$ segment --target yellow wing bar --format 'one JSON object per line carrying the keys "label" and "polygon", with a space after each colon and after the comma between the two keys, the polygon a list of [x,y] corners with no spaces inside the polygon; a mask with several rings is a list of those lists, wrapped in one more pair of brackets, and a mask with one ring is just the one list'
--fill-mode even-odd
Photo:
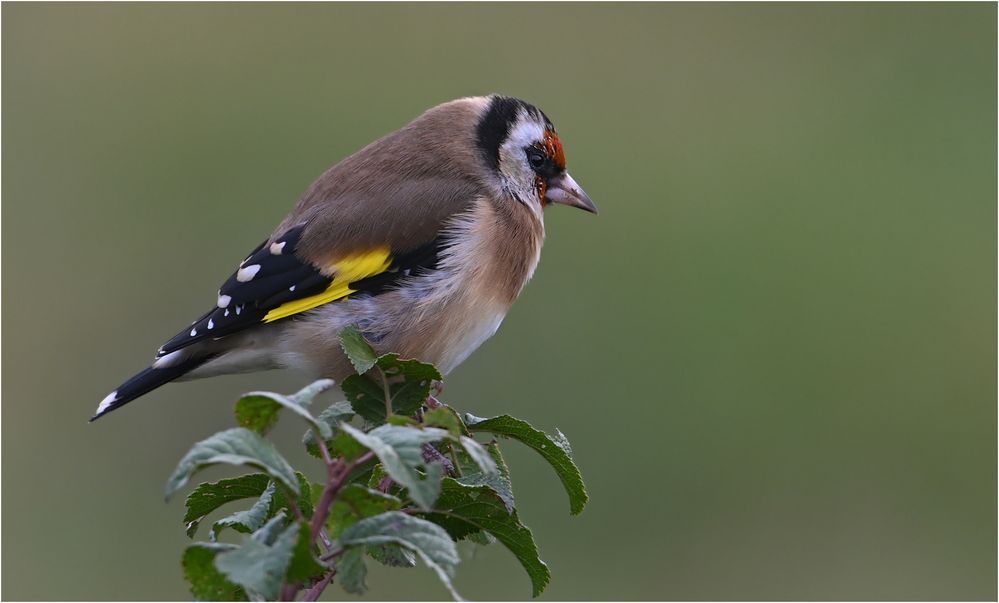
{"label": "yellow wing bar", "polygon": [[327,303],[341,299],[356,291],[349,288],[350,283],[385,272],[391,264],[390,250],[386,247],[379,247],[371,250],[354,254],[336,261],[332,267],[334,278],[326,290],[318,294],[285,303],[269,311],[263,318],[264,324],[303,312]]}

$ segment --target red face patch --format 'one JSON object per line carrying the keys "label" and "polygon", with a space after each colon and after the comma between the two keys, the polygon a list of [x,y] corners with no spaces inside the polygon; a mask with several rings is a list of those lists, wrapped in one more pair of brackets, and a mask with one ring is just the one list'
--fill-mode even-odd
{"label": "red face patch", "polygon": [[549,129],[545,131],[543,140],[547,154],[561,170],[565,169],[566,165],[564,153],[562,145],[558,136],[554,131]]}
{"label": "red face patch", "polygon": [[543,178],[539,176],[535,178],[535,186],[539,202],[543,209],[545,206],[545,195],[547,190],[547,186]]}

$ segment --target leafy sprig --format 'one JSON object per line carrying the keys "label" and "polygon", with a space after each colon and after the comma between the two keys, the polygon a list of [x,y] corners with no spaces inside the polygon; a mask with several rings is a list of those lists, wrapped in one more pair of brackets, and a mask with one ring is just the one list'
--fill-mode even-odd
{"label": "leafy sprig", "polygon": [[[228,503],[247,500],[249,507],[215,519],[205,541],[188,546],[181,561],[193,595],[198,600],[315,600],[335,580],[350,594],[366,592],[367,559],[395,567],[413,566],[418,560],[435,572],[455,600],[461,598],[451,583],[460,560],[455,543],[463,539],[484,546],[498,542],[511,551],[526,570],[537,597],[552,577],[541,559],[531,531],[520,521],[509,472],[496,437],[518,440],[535,450],[552,466],[568,494],[572,515],[581,512],[588,498],[566,437],[556,430],[554,437],[508,415],[484,419],[469,414],[464,417],[434,398],[442,376],[434,366],[392,354],[378,355],[355,327],[340,334],[342,347],[357,372],[340,385],[348,401],[334,403],[315,416],[310,408],[318,395],[334,386],[331,380],[320,380],[292,395],[253,391],[236,401],[235,414],[239,427],[219,432],[194,445],[167,481],[167,497],[186,485],[192,476],[205,467],[224,464],[254,468],[255,472],[197,486],[187,498],[184,522],[192,539],[203,521]],[[308,451],[323,462],[326,479],[316,484],[294,469],[265,437],[285,409],[309,425],[303,441]],[[216,542],[227,528],[243,535],[240,543]]]}

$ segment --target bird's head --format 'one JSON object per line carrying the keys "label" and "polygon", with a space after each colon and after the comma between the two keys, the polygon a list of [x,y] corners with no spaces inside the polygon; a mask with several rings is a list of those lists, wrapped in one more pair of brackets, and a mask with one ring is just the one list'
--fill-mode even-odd
{"label": "bird's head", "polygon": [[476,142],[488,166],[498,179],[503,190],[537,214],[549,203],[570,205],[596,214],[597,208],[584,191],[567,172],[563,147],[553,124],[541,110],[523,100],[502,96],[492,96],[487,99],[488,103],[476,126]]}

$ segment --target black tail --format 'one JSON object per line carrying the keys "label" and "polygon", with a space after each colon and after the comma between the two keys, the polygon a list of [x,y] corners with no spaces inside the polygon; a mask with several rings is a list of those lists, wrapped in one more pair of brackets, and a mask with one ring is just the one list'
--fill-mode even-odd
{"label": "black tail", "polygon": [[211,358],[211,356],[196,356],[182,361],[174,365],[161,368],[149,367],[133,376],[108,395],[100,404],[95,415],[90,420],[91,422],[171,381],[176,379],[196,368]]}

